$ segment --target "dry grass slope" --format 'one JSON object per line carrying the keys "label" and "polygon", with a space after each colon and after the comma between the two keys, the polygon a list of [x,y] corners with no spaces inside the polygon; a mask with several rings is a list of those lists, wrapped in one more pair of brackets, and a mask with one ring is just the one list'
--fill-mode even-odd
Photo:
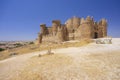
{"label": "dry grass slope", "polygon": [[[47,55],[40,57],[36,57],[38,56],[33,57],[30,59],[27,67],[25,67],[25,69],[21,71],[21,73],[17,76],[16,76],[10,80],[56,80],[58,77],[57,71],[59,71],[63,68],[70,65],[72,62],[72,58],[69,56],[60,54],[56,54],[54,55]],[[57,76],[53,73],[56,72]]]}
{"label": "dry grass slope", "polygon": [[22,70],[21,70],[20,74],[19,74],[10,80],[119,80],[120,76],[120,56],[119,52],[112,53],[111,51],[111,53],[107,53],[93,54],[86,55],[82,54],[78,54],[74,56],[72,55],[73,56],[66,54],[62,54],[60,53],[52,55],[46,55],[42,57],[35,56],[31,58],[28,62],[28,65]]}
{"label": "dry grass slope", "polygon": [[[81,47],[72,47],[79,44],[79,45],[83,45],[87,44],[85,40],[85,44],[83,40],[83,42],[84,44],[77,42],[68,44],[68,42],[61,44],[56,44],[52,45],[54,46],[49,46],[56,48],[56,45],[57,45],[57,49],[58,48],[62,45],[62,47],[66,47],[73,46],[69,48],[65,48],[53,50],[55,54],[52,55],[44,54],[40,57],[37,56],[45,52],[39,52],[27,54],[25,55],[17,56],[14,58],[9,59],[4,62],[4,59],[0,64],[0,79],[3,80],[45,80],[119,80],[120,78],[120,39],[116,39],[119,41],[113,41],[113,44],[98,44],[92,43],[86,46]],[[42,51],[41,46],[46,46],[46,50],[47,49],[50,48],[45,45],[42,45],[39,47]]]}
{"label": "dry grass slope", "polygon": [[93,41],[88,39],[87,39],[85,40],[81,40],[80,42],[76,42],[70,43],[72,42],[58,43],[51,43],[51,44],[49,43],[45,43],[45,42],[39,45],[32,44],[30,45],[17,48],[9,50],[8,50],[1,52],[0,53],[0,60],[1,60],[11,57],[10,54],[13,53],[17,53],[17,55],[26,54],[32,52],[40,51],[44,50],[48,50],[49,48],[54,49],[61,48],[74,47],[78,47],[89,44],[89,43]]}

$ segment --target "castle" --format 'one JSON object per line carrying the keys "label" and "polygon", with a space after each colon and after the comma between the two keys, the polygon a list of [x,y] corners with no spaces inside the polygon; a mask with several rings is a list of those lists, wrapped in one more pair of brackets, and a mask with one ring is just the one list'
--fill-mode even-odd
{"label": "castle", "polygon": [[92,39],[106,37],[107,35],[107,21],[104,19],[100,20],[99,22],[95,22],[93,18],[94,17],[87,16],[87,18],[86,19],[77,17],[73,17],[69,19],[64,23],[66,24],[61,24],[60,20],[53,20],[52,22],[52,26],[50,27],[46,27],[46,24],[41,24],[40,27],[40,33],[38,34],[38,38],[36,40],[38,44],[41,43],[43,42],[41,41],[52,42],[61,42],[71,40],[77,40],[86,39],[84,38]]}

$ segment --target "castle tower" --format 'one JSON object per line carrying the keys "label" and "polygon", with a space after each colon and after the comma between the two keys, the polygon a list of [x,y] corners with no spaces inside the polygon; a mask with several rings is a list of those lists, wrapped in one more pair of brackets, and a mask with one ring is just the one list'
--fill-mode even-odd
{"label": "castle tower", "polygon": [[80,25],[80,18],[79,17],[75,17],[75,16],[71,18],[66,21],[65,23],[69,33],[74,33]]}
{"label": "castle tower", "polygon": [[92,20],[90,16],[87,16],[86,21],[90,21],[89,22]]}
{"label": "castle tower", "polygon": [[51,35],[52,35],[52,28],[51,27],[47,27],[48,31],[48,34]]}
{"label": "castle tower", "polygon": [[42,43],[42,36],[44,36],[40,33],[39,35],[38,33],[38,43]]}
{"label": "castle tower", "polygon": [[64,37],[63,30],[61,27],[58,27],[57,38],[57,42],[63,42],[64,41]]}
{"label": "castle tower", "polygon": [[67,28],[69,33],[73,33],[73,18],[69,19],[65,22],[65,24]]}
{"label": "castle tower", "polygon": [[100,37],[106,37],[107,35],[107,21],[104,19],[102,19],[98,24],[100,35]]}
{"label": "castle tower", "polygon": [[87,23],[93,26],[94,24],[94,20],[92,16],[92,18],[89,16],[87,16],[86,20],[86,24]]}
{"label": "castle tower", "polygon": [[103,31],[103,37],[106,37],[107,35],[107,21],[104,19],[100,20],[102,21]]}
{"label": "castle tower", "polygon": [[52,30],[54,37],[57,33],[58,27],[60,27],[61,22],[58,20],[53,20],[52,23]]}
{"label": "castle tower", "polygon": [[67,28],[65,24],[62,24],[61,26],[63,33],[63,37],[64,41],[70,40],[69,39],[68,37],[69,35]]}
{"label": "castle tower", "polygon": [[46,24],[41,24],[40,27],[40,34],[45,35],[46,35]]}
{"label": "castle tower", "polygon": [[85,23],[85,19],[83,18],[81,18],[81,20],[80,25]]}
{"label": "castle tower", "polygon": [[80,31],[81,38],[93,38],[93,27],[94,29],[92,19],[88,16],[86,19],[82,18],[81,21],[79,28],[79,33]]}
{"label": "castle tower", "polygon": [[80,25],[80,18],[79,17],[75,17],[74,15],[73,20],[73,27],[76,32],[77,29]]}
{"label": "castle tower", "polygon": [[94,27],[93,34],[93,38],[99,38],[100,37],[99,34],[98,23],[96,22],[94,22],[94,26],[92,27]]}

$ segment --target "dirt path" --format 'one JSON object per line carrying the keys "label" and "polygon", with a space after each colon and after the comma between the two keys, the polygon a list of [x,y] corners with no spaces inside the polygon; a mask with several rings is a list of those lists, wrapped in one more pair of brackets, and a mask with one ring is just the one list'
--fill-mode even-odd
{"label": "dirt path", "polygon": [[[37,69],[38,72],[35,73],[35,75],[38,75],[38,73],[42,73],[43,74],[42,77],[44,80],[119,80],[120,79],[120,39],[113,39],[113,44],[95,44],[95,43],[92,43],[86,46],[83,46],[83,47],[69,47],[69,48],[61,48],[61,49],[56,49],[52,51],[55,53],[55,56],[52,56],[45,57],[44,58],[37,58],[38,54],[45,54],[46,53],[46,51],[36,52],[13,57],[5,60],[0,61],[0,80],[10,80],[11,79],[13,80],[21,80],[22,79],[25,78],[24,80],[28,79],[28,80],[33,80],[33,78],[40,80],[40,76],[34,77],[33,72],[32,70]],[[38,61],[46,61],[45,63],[42,63]],[[46,67],[50,65],[54,66],[54,68],[53,67]],[[32,71],[32,73],[26,73],[30,71]],[[28,78],[27,79],[25,75],[27,75]],[[30,78],[30,76],[33,76],[33,78]],[[47,62],[47,61],[51,61],[51,63],[50,62]],[[56,55],[56,54],[60,54],[60,55]],[[46,76],[46,77],[43,77],[43,76]],[[60,66],[59,64],[61,64]],[[57,67],[56,69],[55,67]],[[45,71],[47,71],[47,73]],[[18,79],[16,79],[17,77]],[[61,62],[61,63],[58,63]],[[55,65],[52,65],[55,64]],[[24,77],[23,74],[24,74]],[[23,78],[20,78],[23,77]]]}

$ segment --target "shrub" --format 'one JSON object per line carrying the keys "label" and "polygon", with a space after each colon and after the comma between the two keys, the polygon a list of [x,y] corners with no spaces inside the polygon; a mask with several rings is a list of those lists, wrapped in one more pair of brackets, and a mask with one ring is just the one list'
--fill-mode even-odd
{"label": "shrub", "polygon": [[0,48],[0,52],[5,50],[6,49]]}
{"label": "shrub", "polygon": [[17,43],[13,45],[17,46],[15,47],[19,47],[23,46],[23,44]]}
{"label": "shrub", "polygon": [[29,44],[34,44],[34,42],[30,42]]}

